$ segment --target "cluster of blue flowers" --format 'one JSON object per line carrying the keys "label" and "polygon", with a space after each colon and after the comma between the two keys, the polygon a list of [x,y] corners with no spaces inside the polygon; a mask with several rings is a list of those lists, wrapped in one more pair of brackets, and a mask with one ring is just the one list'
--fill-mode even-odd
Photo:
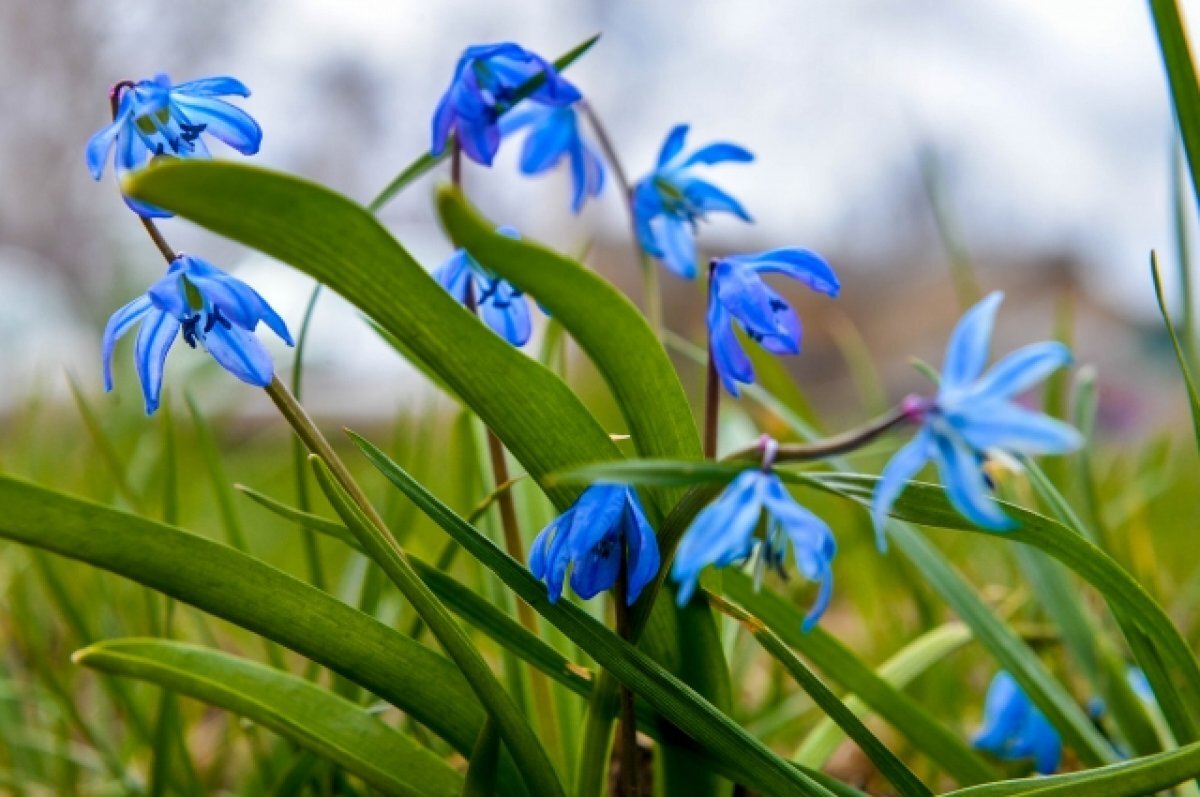
{"label": "cluster of blue flowers", "polygon": [[[903,418],[919,431],[887,464],[875,489],[871,513],[882,550],[887,519],[909,481],[932,460],[954,508],[984,529],[1003,530],[1014,524],[995,501],[984,467],[993,459],[1065,453],[1081,445],[1081,435],[1070,426],[1017,404],[1017,397],[1072,360],[1066,346],[1048,341],[1017,350],[985,372],[994,322],[1003,295],[994,292],[968,311],[952,333],[935,397],[910,397],[902,403]],[[571,207],[575,211],[602,192],[610,147],[599,129],[600,150],[583,135],[582,119],[591,117],[581,92],[548,61],[514,43],[467,47],[433,116],[431,154],[443,154],[449,146],[476,163],[490,167],[504,139],[524,134],[520,171],[533,176],[567,161],[572,181]],[[287,325],[253,288],[197,257],[172,255],[166,275],[112,316],[103,334],[103,384],[111,391],[113,350],[119,338],[140,323],[134,354],[148,414],[159,407],[166,356],[180,334],[190,347],[203,346],[224,369],[248,384],[265,387],[273,380],[273,361],[255,334],[260,321],[291,346]],[[820,587],[804,628],[817,623],[831,600],[836,542],[831,527],[792,498],[775,470],[778,443],[764,435],[761,463],[748,466],[695,518],[669,564],[681,606],[692,598],[704,569],[753,562],[756,584],[768,569],[783,573],[789,549],[800,573]],[[173,85],[164,74],[149,80],[118,83],[111,95],[113,120],[88,141],[85,161],[98,180],[111,153],[119,178],[157,158],[209,157],[205,135],[248,155],[258,151],[263,134],[253,118],[221,97],[250,95],[244,84],[230,77],[214,77]],[[800,247],[729,255],[710,261],[706,313],[711,367],[730,395],[756,380],[739,334],[773,354],[794,355],[801,351],[801,324],[795,309],[763,277],[778,274],[831,298],[842,288],[834,270],[820,255]],[[625,573],[625,601],[632,605],[663,566],[654,531],[634,489],[622,485],[595,484],[537,536],[530,554],[530,571],[546,583],[551,601],[559,600],[566,581],[584,599],[612,588]],[[727,213],[750,223],[750,215],[737,199],[695,173],[702,167],[754,160],[749,150],[730,142],[712,142],[685,155],[687,124],[670,130],[652,171],[627,189],[636,239],[643,252],[683,279],[697,277],[697,226],[710,213]],[[432,273],[444,289],[514,347],[528,343],[533,322],[524,293],[460,249]],[[984,727],[974,744],[1004,757],[1033,757],[1040,772],[1054,771],[1061,751],[1058,736],[1007,673],[999,674],[988,692]],[[171,214],[127,197],[128,205],[146,220]],[[517,231],[506,227],[497,231],[517,239]]]}

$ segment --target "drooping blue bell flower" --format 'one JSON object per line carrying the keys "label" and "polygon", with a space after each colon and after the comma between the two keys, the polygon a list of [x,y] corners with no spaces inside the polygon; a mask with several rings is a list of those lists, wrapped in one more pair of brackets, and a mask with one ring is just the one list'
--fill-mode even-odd
{"label": "drooping blue bell flower", "polygon": [[1060,736],[1042,712],[1038,709],[1008,672],[1000,670],[992,680],[985,699],[983,726],[972,740],[973,746],[1006,760],[1033,760],[1037,771],[1044,775],[1052,774],[1059,768],[1062,746]]}
{"label": "drooping blue bell flower", "polygon": [[561,76],[551,63],[514,43],[468,46],[459,58],[451,83],[439,102],[432,121],[432,154],[439,155],[444,151],[452,131],[464,155],[481,164],[490,167],[502,139],[498,119],[519,101],[518,90],[535,76],[544,75],[546,79],[528,96],[532,101],[553,106],[568,106],[581,98],[579,91]]}
{"label": "drooping blue bell flower", "polygon": [[1014,522],[996,505],[982,467],[989,457],[1068,453],[1084,442],[1079,432],[1068,424],[1017,404],[1013,399],[1073,360],[1068,348],[1060,342],[1043,342],[1026,346],[1004,357],[984,374],[995,316],[1004,294],[996,291],[967,311],[954,330],[947,349],[937,396],[931,400],[911,397],[904,402],[908,417],[922,427],[916,437],[894,455],[883,471],[873,496],[872,513],[881,550],[885,545],[883,526],[889,511],[909,480],[931,459],[936,463],[951,504],[964,516],[981,527],[998,531],[1013,528]]}
{"label": "drooping blue bell flower", "polygon": [[801,329],[799,318],[791,306],[762,279],[762,274],[777,273],[791,277],[817,292],[836,298],[841,285],[829,264],[812,251],[791,248],[724,257],[714,261],[711,272],[707,321],[711,355],[720,378],[731,395],[738,396],[738,383],[750,384],[754,382],[754,370],[733,329],[735,320],[751,339],[774,354],[795,354],[800,351]]}
{"label": "drooping blue bell flower", "polygon": [[570,165],[573,189],[572,210],[578,214],[587,198],[599,196],[603,188],[605,174],[603,160],[595,148],[585,140],[580,130],[577,105],[555,107],[533,103],[525,103],[515,111],[504,116],[500,123],[502,133],[506,137],[524,128],[529,128],[522,151],[520,163],[521,171],[528,175],[540,174],[552,168],[566,158]]}
{"label": "drooping blue bell flower", "polygon": [[598,484],[588,488],[571,507],[550,524],[535,538],[530,553],[529,566],[533,575],[546,583],[550,602],[556,602],[561,595],[569,567],[571,588],[584,600],[614,586],[624,556],[627,575],[627,603],[631,606],[658,571],[660,560],[656,536],[648,522],[636,492],[627,486]]}
{"label": "drooping blue bell flower", "polygon": [[[487,326],[516,347],[523,346],[530,338],[532,326],[530,310],[524,293],[513,285],[479,264],[465,249],[458,249],[432,273],[434,277],[460,304],[468,305],[470,299]],[[513,227],[505,226],[497,229],[498,233],[516,239],[521,236]]]}
{"label": "drooping blue bell flower", "polygon": [[[262,129],[245,111],[219,98],[227,96],[249,97],[250,92],[243,83],[231,77],[210,77],[173,85],[166,74],[158,74],[155,78],[130,84],[117,84],[112,91],[119,92],[115,119],[91,137],[86,148],[86,161],[93,178],[100,180],[110,151],[114,151],[114,166],[119,178],[145,164],[151,157],[163,155],[177,157],[211,157],[202,135],[210,135],[245,155],[253,155],[260,149]],[[136,212],[146,217],[169,217],[173,214],[125,196],[126,203]]]}
{"label": "drooping blue bell flower", "polygon": [[647,254],[658,259],[675,274],[690,279],[696,276],[695,227],[710,212],[728,212],[748,222],[753,220],[738,201],[712,184],[691,174],[695,166],[731,162],[748,162],[754,159],[752,153],[737,145],[725,142],[711,143],[684,157],[682,153],[689,125],[678,125],[670,132],[661,149],[655,170],[635,184],[633,201],[635,224],[640,245]]}
{"label": "drooping blue bell flower", "polygon": [[831,564],[836,552],[836,541],[829,526],[817,516],[797,503],[786,490],[778,475],[770,470],[777,444],[772,439],[764,438],[764,467],[750,469],[739,474],[711,504],[699,513],[680,541],[672,566],[672,577],[679,585],[677,600],[682,607],[694,594],[701,572],[710,565],[720,568],[754,559],[755,585],[760,583],[764,571],[769,567],[785,577],[784,562],[790,546],[798,569],[808,579],[821,584],[817,599],[803,622],[805,631],[817,623],[829,605],[833,583]]}
{"label": "drooping blue bell flower", "polygon": [[293,342],[284,322],[259,294],[243,282],[201,259],[181,254],[169,265],[166,275],[153,284],[146,293],[122,307],[109,320],[103,333],[102,360],[105,391],[113,390],[111,360],[116,341],[134,326],[141,323],[135,346],[135,361],[144,396],[147,414],[152,414],[159,406],[165,361],[171,347],[181,332],[186,343],[194,349],[200,343],[224,369],[243,381],[259,387],[266,387],[273,379],[273,364],[269,354],[253,333],[259,322],[263,322],[290,346]]}

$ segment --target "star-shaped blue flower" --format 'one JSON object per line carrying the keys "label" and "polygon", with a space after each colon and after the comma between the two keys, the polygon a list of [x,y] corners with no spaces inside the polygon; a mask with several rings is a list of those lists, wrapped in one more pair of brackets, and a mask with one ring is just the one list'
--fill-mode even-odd
{"label": "star-shaped blue flower", "polygon": [[693,167],[728,162],[748,162],[754,159],[752,153],[737,145],[725,142],[710,143],[685,157],[682,153],[689,125],[678,125],[670,132],[661,149],[655,170],[638,182],[633,189],[635,223],[640,244],[646,253],[658,259],[675,274],[690,279],[696,276],[695,227],[710,211],[731,213],[748,222],[753,220],[738,201],[712,184],[691,174]]}
{"label": "star-shaped blue flower", "polygon": [[910,398],[904,402],[909,418],[922,426],[916,437],[893,456],[884,470],[873,497],[872,511],[879,545],[884,548],[883,526],[888,512],[908,482],[930,459],[936,463],[950,501],[960,513],[981,527],[996,530],[1010,529],[1014,523],[992,499],[982,465],[990,455],[1032,455],[1068,453],[1082,445],[1082,435],[1068,424],[1018,405],[1013,399],[1073,360],[1068,348],[1060,342],[1039,342],[1007,355],[984,374],[995,316],[1004,294],[996,291],[967,311],[954,330],[947,349],[937,396],[932,400]]}
{"label": "star-shaped blue flower", "polygon": [[974,746],[1005,760],[1018,760],[1033,759],[1038,773],[1045,775],[1053,774],[1058,768],[1061,758],[1061,740],[1057,732],[1044,715],[1032,702],[1008,672],[1000,671],[992,680],[985,699],[983,727],[971,741]]}
{"label": "star-shaped blue flower", "polygon": [[568,106],[581,98],[579,91],[561,76],[550,62],[514,43],[500,43],[467,47],[459,59],[450,85],[439,102],[432,121],[432,154],[439,155],[444,151],[452,131],[466,156],[483,165],[491,166],[501,140],[499,118],[519,100],[515,92],[537,75],[544,75],[546,80],[528,97],[535,102],[553,106]]}
{"label": "star-shaped blue flower", "polygon": [[833,297],[838,295],[840,284],[831,267],[818,255],[805,249],[792,248],[772,250],[753,254],[732,255],[714,261],[711,273],[707,319],[711,355],[720,378],[731,395],[738,396],[737,383],[754,383],[754,371],[732,328],[736,320],[750,338],[774,354],[795,354],[800,351],[801,329],[799,318],[791,306],[761,278],[764,273],[778,273],[791,277],[817,292]]}
{"label": "star-shaped blue flower", "polygon": [[736,477],[717,499],[699,514],[681,539],[673,561],[672,576],[679,585],[677,600],[681,606],[688,602],[696,589],[701,572],[709,565],[723,567],[755,558],[755,580],[759,583],[768,566],[785,576],[784,561],[790,545],[798,569],[807,579],[821,583],[818,597],[804,620],[804,629],[809,630],[820,618],[829,605],[833,583],[831,563],[836,553],[836,542],[830,527],[817,516],[797,503],[786,490],[778,475],[768,469],[776,443],[766,440],[765,468],[748,469]]}
{"label": "star-shaped blue flower", "polygon": [[[433,272],[434,278],[460,303],[466,305],[470,297],[485,323],[514,346],[521,347],[529,340],[531,333],[531,316],[527,299],[522,291],[481,265],[464,249],[459,249]],[[516,239],[521,236],[513,227],[505,226],[497,229],[498,233]]]}
{"label": "star-shaped blue flower", "polygon": [[[245,155],[255,155],[261,144],[262,132],[258,124],[241,109],[219,98],[225,96],[249,97],[250,92],[243,83],[231,77],[210,77],[173,85],[166,74],[159,74],[153,79],[114,86],[114,91],[120,92],[114,120],[91,137],[86,148],[87,165],[94,179],[100,180],[109,152],[115,150],[114,165],[119,177],[144,165],[152,156],[165,155],[177,157],[211,157],[201,134],[211,135]],[[145,217],[169,217],[173,214],[125,196],[129,208]]]}
{"label": "star-shaped blue flower", "polygon": [[594,147],[583,138],[580,128],[576,105],[557,107],[526,102],[521,108],[503,117],[500,124],[503,135],[507,136],[523,128],[530,128],[522,150],[520,165],[521,171],[528,175],[540,174],[552,168],[565,158],[569,161],[573,186],[572,211],[578,214],[587,198],[598,196],[604,187],[604,162]]}
{"label": "star-shaped blue flower", "polygon": [[111,360],[116,341],[135,325],[141,324],[135,346],[135,361],[142,386],[147,414],[152,414],[159,406],[165,359],[181,330],[186,343],[193,348],[200,343],[222,367],[241,380],[265,388],[273,379],[273,364],[270,356],[252,332],[261,320],[290,346],[293,342],[284,322],[259,294],[243,282],[201,259],[181,254],[171,263],[165,276],[152,285],[147,292],[118,310],[108,321],[103,335],[102,358],[105,391],[112,391]]}
{"label": "star-shaped blue flower", "polygon": [[601,484],[589,487],[570,508],[544,529],[534,541],[530,553],[529,567],[534,576],[546,583],[550,602],[556,602],[561,595],[567,571],[571,567],[570,585],[581,598],[588,599],[615,585],[623,555],[627,572],[627,604],[632,605],[657,572],[660,560],[656,537],[647,520],[636,492],[627,486]]}

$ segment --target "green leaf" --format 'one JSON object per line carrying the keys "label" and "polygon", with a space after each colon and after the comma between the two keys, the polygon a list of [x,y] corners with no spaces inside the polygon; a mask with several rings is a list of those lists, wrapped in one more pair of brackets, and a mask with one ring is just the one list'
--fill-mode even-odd
{"label": "green leaf", "polygon": [[496,729],[533,793],[552,797],[566,794],[545,751],[513,698],[504,689],[474,643],[417,574],[408,558],[387,529],[375,526],[335,478],[326,462],[314,454],[310,459],[317,481],[331,504],[372,560],[380,566],[426,624],[441,646],[458,667],[496,725]]}
{"label": "green leaf", "polygon": [[817,666],[832,680],[849,690],[905,736],[916,748],[931,758],[959,783],[974,784],[996,779],[996,772],[963,739],[959,733],[947,727],[931,716],[923,706],[888,683],[838,640],[819,626],[806,633],[802,631],[803,615],[790,603],[769,590],[755,590],[752,579],[737,570],[725,570],[721,579],[723,591],[748,609],[754,616]]}
{"label": "green leaf", "polygon": [[1193,422],[1193,431],[1198,448],[1200,448],[1200,393],[1191,371],[1188,359],[1166,305],[1159,273],[1156,252],[1151,252],[1151,269],[1156,299],[1175,352],[1185,385]]}
{"label": "green leaf", "polygon": [[728,717],[645,655],[568,601],[550,602],[545,586],[522,566],[462,519],[368,441],[351,433],[352,437],[376,467],[467,551],[497,575],[512,591],[565,634],[608,671],[690,736],[712,763],[750,787],[772,795],[825,794],[825,790],[746,733]]}
{"label": "green leaf", "polygon": [[[0,476],[0,537],[66,556],[121,575],[277,642],[341,674],[404,711],[436,733],[464,755],[470,753],[486,715],[456,667],[444,657],[299,580],[223,545],[146,519],[46,489],[12,477]],[[502,763],[502,781],[508,794],[526,794],[510,758]]]}
{"label": "green leaf", "polygon": [[[217,161],[177,161],[146,168],[126,183],[127,192],[298,268],[326,284],[407,345],[423,367],[431,371],[476,412],[536,480],[546,473],[585,463],[620,458],[620,451],[580,401],[559,378],[492,332],[441,288],[367,210],[322,186],[268,170]],[[562,486],[547,488],[547,495],[561,508],[567,507],[580,490]]]}
{"label": "green leaf", "polygon": [[1196,197],[1200,202],[1200,89],[1181,9],[1177,0],[1149,0],[1150,7],[1170,87],[1173,107],[1186,153]]}
{"label": "green leaf", "polygon": [[813,700],[819,708],[851,738],[886,778],[906,797],[932,797],[932,791],[862,723],[860,719],[786,646],[782,640],[744,609],[717,596],[711,596],[715,606],[741,623],[760,643],[769,654],[780,662],[797,683]]}
{"label": "green leaf", "polygon": [[1154,794],[1200,775],[1200,743],[1194,743],[1178,749],[1086,771],[1052,776],[1001,782],[968,788],[948,793],[944,797],[1007,797],[1011,795],[1027,795],[1039,797],[1139,797]]}
{"label": "green leaf", "polygon": [[[1051,519],[1012,504],[1000,502],[1005,512],[1019,524],[1016,529],[1004,532],[990,532],[973,526],[954,510],[941,487],[911,481],[893,509],[893,517],[927,525],[960,530],[1034,546],[1060,561],[1097,589],[1106,600],[1130,641],[1153,686],[1157,700],[1167,714],[1175,737],[1184,744],[1196,739],[1195,717],[1200,716],[1200,666],[1187,643],[1162,609],[1128,573],[1102,551],[1081,536]],[[852,474],[798,474],[800,480],[868,506],[877,478]],[[1169,668],[1169,685],[1161,679],[1156,683],[1152,671],[1159,663],[1141,658],[1148,653],[1161,658],[1163,666]],[[1043,710],[1048,709],[1026,684],[1021,683]],[[1141,645],[1135,633],[1145,634],[1147,645]],[[1055,718],[1055,724],[1062,732],[1068,729]]]}
{"label": "green leaf", "polygon": [[[961,648],[972,639],[971,631],[961,623],[953,622],[933,629],[918,637],[880,665],[875,674],[894,688],[902,689],[917,677]],[[846,735],[831,718],[824,718],[806,737],[794,757],[795,761],[817,768],[823,768]],[[872,709],[857,695],[853,695],[845,701],[847,707],[858,717],[866,717]],[[919,738],[910,730],[905,733],[905,738],[919,744]]]}
{"label": "green leaf", "polygon": [[385,793],[418,797],[458,795],[463,779],[445,761],[358,706],[298,677],[212,649],[178,642],[149,639],[119,639],[98,643],[74,653],[74,662],[108,673],[138,678],[244,716],[276,732],[308,750],[334,762]]}
{"label": "green leaf", "polygon": [[683,487],[701,484],[725,484],[747,469],[747,464],[743,462],[727,462],[639,459],[597,463],[547,475],[547,483],[622,484],[645,486],[662,486]]}
{"label": "green leaf", "polygon": [[470,759],[466,779],[461,793],[463,797],[489,797],[495,793],[495,783],[501,745],[501,739],[495,722],[489,717],[481,730]]}
{"label": "green leaf", "polygon": [[[443,153],[435,156],[428,152],[420,156],[396,176],[370,203],[369,208],[372,212],[378,212],[407,186],[426,173],[436,165],[449,157],[451,148],[447,147]],[[552,62],[558,71],[563,71],[589,50],[600,39],[600,34],[595,34]],[[540,74],[523,83],[513,94],[513,101],[509,107],[515,106],[519,100],[527,97],[545,82],[545,74]]]}

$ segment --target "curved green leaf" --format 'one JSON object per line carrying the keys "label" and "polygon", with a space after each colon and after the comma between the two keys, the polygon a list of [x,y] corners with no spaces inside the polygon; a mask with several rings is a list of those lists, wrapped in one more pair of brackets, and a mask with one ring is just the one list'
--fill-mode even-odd
{"label": "curved green leaf", "polygon": [[299,677],[216,650],[179,642],[150,639],[120,639],[101,642],[75,652],[72,658],[76,663],[109,673],[146,680],[253,720],[353,773],[384,793],[417,797],[453,797],[459,793],[464,779],[444,760],[358,706]]}
{"label": "curved green leaf", "polygon": [[[940,486],[911,481],[893,509],[893,516],[921,524],[966,531],[1030,545],[1054,557],[1078,574],[1100,592],[1127,633],[1129,624],[1145,635],[1151,644],[1145,648],[1130,641],[1137,653],[1153,653],[1172,670],[1171,689],[1156,684],[1155,693],[1162,707],[1181,704],[1184,709],[1173,713],[1172,731],[1181,743],[1196,740],[1195,718],[1200,716],[1200,666],[1186,641],[1164,612],[1134,578],[1101,550],[1078,534],[1051,519],[1021,507],[1002,502],[1005,512],[1019,524],[1013,531],[991,532],[973,526],[953,509]],[[799,480],[868,505],[877,477],[835,473],[798,475]],[[1139,661],[1149,670],[1154,663]]]}
{"label": "curved green leaf", "polygon": [[977,786],[948,793],[944,797],[1007,797],[1011,795],[1034,795],[1040,797],[1141,797],[1154,794],[1200,775],[1200,743],[1194,743],[1181,748],[1091,770],[1060,775],[1008,781]]}
{"label": "curved green leaf", "polygon": [[[46,489],[12,477],[0,476],[0,537],[66,556],[121,575],[270,639],[332,669],[413,716],[465,755],[470,754],[486,714],[451,661],[307,584],[231,548],[169,526]],[[504,760],[501,780],[508,794],[526,794],[509,757]]]}
{"label": "curved green leaf", "polygon": [[473,528],[370,442],[351,433],[354,440],[382,473],[467,551],[495,573],[512,591],[565,634],[609,672],[659,711],[663,716],[691,736],[708,758],[749,786],[771,795],[824,794],[826,790],[750,736],[727,716],[647,656],[568,601],[550,602],[545,586],[486,537]]}
{"label": "curved green leaf", "polygon": [[[534,478],[581,463],[621,458],[619,450],[581,402],[558,377],[495,334],[445,292],[367,210],[333,191],[302,179],[259,168],[215,161],[177,161],[148,167],[126,182],[126,192],[259,250],[313,276],[351,302],[392,335],[405,342],[422,366],[434,373],[492,429]],[[547,487],[547,495],[562,509],[580,492],[576,487]]]}

